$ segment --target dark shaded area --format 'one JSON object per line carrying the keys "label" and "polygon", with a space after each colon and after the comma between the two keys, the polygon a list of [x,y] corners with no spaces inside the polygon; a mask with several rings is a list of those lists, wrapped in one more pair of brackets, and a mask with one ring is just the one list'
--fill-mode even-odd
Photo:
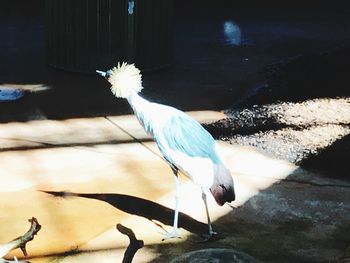
{"label": "dark shaded area", "polygon": [[[71,197],[80,197],[99,200],[108,203],[116,208],[125,212],[131,214],[143,217],[150,220],[156,220],[164,224],[171,226],[173,225],[174,210],[151,201],[133,196],[120,194],[109,193],[99,194],[95,193],[91,194],[78,193],[59,191],[61,192],[49,191],[42,191],[42,192],[58,197],[66,198]],[[207,234],[208,228],[207,224],[200,222],[185,214],[180,212],[179,215],[179,226],[195,234],[200,235]]]}
{"label": "dark shaded area", "polygon": [[232,12],[239,13],[239,9],[248,8],[257,8],[261,9],[272,8],[288,8],[292,11],[300,9],[325,10],[325,8],[329,10],[334,10],[345,11],[349,10],[346,0],[336,0],[331,2],[323,1],[312,0],[304,1],[300,0],[288,1],[268,0],[264,1],[254,0],[234,0],[236,1],[228,0],[220,0],[216,1],[204,0],[203,1],[199,0],[177,0],[175,2],[176,12],[184,17],[203,17],[208,15],[215,16],[219,16],[232,14]]}
{"label": "dark shaded area", "polygon": [[[172,66],[161,71],[148,72],[143,76],[144,96],[154,101],[174,106],[183,110],[221,110],[239,101],[244,102],[247,96],[263,85],[266,79],[259,72],[268,65],[297,56],[314,52],[329,51],[347,41],[350,22],[348,18],[349,11],[336,1],[325,9],[321,3],[297,5],[290,0],[287,4],[294,5],[292,9],[282,7],[282,3],[275,1],[196,1],[175,1],[174,48],[174,60]],[[2,40],[0,44],[0,83],[29,84],[39,83],[49,86],[50,90],[34,93],[27,93],[19,101],[0,103],[0,122],[25,121],[42,118],[55,119],[96,116],[130,114],[131,110],[125,101],[114,98],[109,91],[109,84],[98,76],[67,72],[47,66],[46,51],[46,32],[44,0],[29,1],[7,0],[0,3],[0,35]],[[229,26],[236,25],[241,31],[241,39],[238,45],[230,44],[229,35],[224,34],[225,23]]]}
{"label": "dark shaded area", "polygon": [[[17,0],[2,0],[0,6],[1,6],[0,11],[0,15],[3,16],[20,16],[28,18],[42,16],[43,12],[44,12],[45,6],[44,7],[45,0],[31,0],[27,1]],[[30,12],[28,12],[29,10],[30,8]]]}
{"label": "dark shaded area", "polygon": [[295,58],[268,66],[261,73],[266,82],[256,94],[249,98],[245,103],[249,105],[258,104],[266,104],[278,101],[287,101],[294,102],[303,101],[308,99],[328,97],[333,98],[350,96],[350,90],[348,87],[349,79],[350,57],[350,46],[341,46],[333,50],[320,54],[315,54],[301,55]]}
{"label": "dark shaded area", "polygon": [[344,262],[346,263],[350,257],[350,247],[348,247],[344,252],[337,256],[331,259],[328,263],[335,263]]}
{"label": "dark shaded area", "polygon": [[[337,254],[348,246],[350,241],[349,231],[350,227],[348,219],[349,215],[349,205],[340,206],[340,202],[347,202],[345,197],[349,191],[349,186],[331,185],[324,184],[328,179],[322,179],[309,175],[296,173],[262,191],[232,213],[215,222],[225,228],[223,231],[230,231],[230,227],[235,229],[235,238],[232,245],[264,262],[304,262],[328,262],[331,256]],[[314,181],[321,183],[324,180],[322,184],[307,183]],[[230,220],[234,221],[230,224],[226,224]]]}
{"label": "dark shaded area", "polygon": [[328,176],[336,178],[350,179],[349,174],[349,163],[348,163],[350,155],[350,134],[336,141],[330,146],[326,148],[321,150],[315,155],[309,157],[301,162],[301,166],[309,169],[323,172],[327,174]]}
{"label": "dark shaded area", "polygon": [[260,262],[247,254],[237,250],[229,249],[223,249],[213,248],[211,249],[199,250],[186,253],[175,258],[171,263],[185,263],[208,262],[221,262],[240,263],[244,262],[245,263],[260,263]]}
{"label": "dark shaded area", "polygon": [[[132,143],[136,141],[133,139],[121,141],[119,140],[110,140],[106,141],[107,140],[94,142],[71,143],[62,143],[58,144],[43,142],[41,141],[23,140],[12,138],[11,139],[11,140],[18,141],[20,141],[31,144],[31,143],[38,144],[34,146],[32,145],[26,145],[15,147],[1,147],[0,152],[17,151],[26,151],[42,149],[59,148],[67,147],[92,146],[103,145],[107,144],[112,145]],[[152,139],[143,139],[142,142],[146,142],[153,141]]]}

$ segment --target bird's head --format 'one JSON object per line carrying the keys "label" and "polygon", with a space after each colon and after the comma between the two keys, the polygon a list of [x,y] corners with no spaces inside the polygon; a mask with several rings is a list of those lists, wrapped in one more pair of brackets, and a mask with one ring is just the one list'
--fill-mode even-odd
{"label": "bird's head", "polygon": [[222,206],[227,202],[231,202],[235,200],[235,192],[233,187],[229,185],[229,186],[222,184],[218,185],[213,185],[210,189],[210,190],[218,205]]}
{"label": "bird's head", "polygon": [[234,182],[230,172],[224,165],[220,164],[216,166],[215,167],[215,173],[213,185],[210,187],[210,191],[215,199],[218,205],[222,206],[227,202],[231,202],[235,200]]}
{"label": "bird's head", "polygon": [[136,68],[134,64],[129,64],[125,63],[118,63],[117,66],[105,72],[104,71],[96,70],[96,73],[107,79],[112,85],[111,88],[112,93],[117,97],[122,98],[127,98],[134,93],[139,93],[142,89],[142,77],[138,68]]}

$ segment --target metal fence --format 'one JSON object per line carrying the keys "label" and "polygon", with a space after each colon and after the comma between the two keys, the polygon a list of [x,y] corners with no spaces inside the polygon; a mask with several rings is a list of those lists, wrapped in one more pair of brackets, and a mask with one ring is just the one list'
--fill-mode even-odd
{"label": "metal fence", "polygon": [[94,72],[96,68],[107,69],[113,66],[119,61],[133,62],[144,71],[158,69],[171,64],[173,47],[173,16],[174,4],[173,0],[140,0],[136,1],[126,0],[46,0],[47,40],[47,60],[49,65],[62,69],[78,72],[89,73]]}

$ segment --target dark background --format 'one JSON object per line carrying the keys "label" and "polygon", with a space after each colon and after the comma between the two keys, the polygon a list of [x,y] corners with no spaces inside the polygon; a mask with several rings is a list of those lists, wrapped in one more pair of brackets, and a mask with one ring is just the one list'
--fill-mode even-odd
{"label": "dark background", "polygon": [[[344,95],[344,87],[348,73],[350,26],[349,10],[345,1],[209,1],[174,1],[174,39],[173,60],[170,67],[159,71],[149,72],[143,76],[144,96],[154,101],[171,105],[184,110],[198,110],[207,109],[220,110],[247,102],[250,97],[259,91],[263,91],[263,95],[254,98],[253,103],[262,103],[280,99],[304,100],[309,98]],[[0,103],[1,121],[23,121],[38,118],[38,112],[46,118],[57,119],[86,116],[117,115],[132,112],[125,101],[115,99],[109,91],[107,82],[93,74],[82,74],[57,69],[47,65],[45,5],[45,1],[41,0],[24,1],[18,0],[1,0],[0,8],[0,85],[8,83],[19,85],[26,84],[42,84],[50,87],[49,91],[26,94],[21,100]],[[225,43],[223,32],[223,24],[228,21],[237,23],[242,32],[242,43],[236,46]],[[277,90],[275,97],[264,91],[267,82]],[[300,97],[298,92],[290,92],[298,87],[307,91],[305,96]],[[281,75],[288,87],[281,87]],[[334,86],[343,87],[339,92],[334,90]],[[281,74],[280,68],[287,69],[286,73]],[[321,85],[324,92],[319,92]]]}

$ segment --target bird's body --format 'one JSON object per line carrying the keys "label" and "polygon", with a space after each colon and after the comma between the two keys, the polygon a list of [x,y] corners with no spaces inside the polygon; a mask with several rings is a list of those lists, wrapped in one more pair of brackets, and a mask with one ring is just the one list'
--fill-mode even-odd
{"label": "bird's body", "polygon": [[133,94],[128,100],[142,126],[144,127],[145,131],[153,137],[165,159],[172,168],[180,170],[196,184],[207,189],[211,187],[213,183],[214,173],[214,165],[219,164],[219,158],[216,152],[216,143],[208,132],[196,121],[183,112],[168,106],[156,103],[152,103],[144,99],[137,94]]}
{"label": "bird's body", "polygon": [[[112,84],[112,91],[117,97],[121,97],[127,99],[133,110],[137,118],[147,133],[153,137],[161,153],[174,172],[177,187],[178,183],[177,175],[179,171],[186,175],[197,185],[201,188],[203,201],[204,201],[208,220],[209,230],[209,236],[214,233],[212,230],[206,201],[206,197],[209,192],[213,195],[217,203],[222,206],[226,202],[232,202],[235,198],[233,181],[230,173],[219,156],[216,142],[210,134],[195,120],[185,113],[175,108],[157,103],[153,103],[141,97],[138,93],[143,87],[122,90],[129,77],[131,82],[127,85],[140,85],[140,79],[136,79],[139,75],[137,71],[132,71],[131,67],[137,70],[133,65],[122,64],[109,73],[109,80]],[[178,207],[176,203],[174,222],[174,230],[170,237],[177,236],[177,225]]]}

